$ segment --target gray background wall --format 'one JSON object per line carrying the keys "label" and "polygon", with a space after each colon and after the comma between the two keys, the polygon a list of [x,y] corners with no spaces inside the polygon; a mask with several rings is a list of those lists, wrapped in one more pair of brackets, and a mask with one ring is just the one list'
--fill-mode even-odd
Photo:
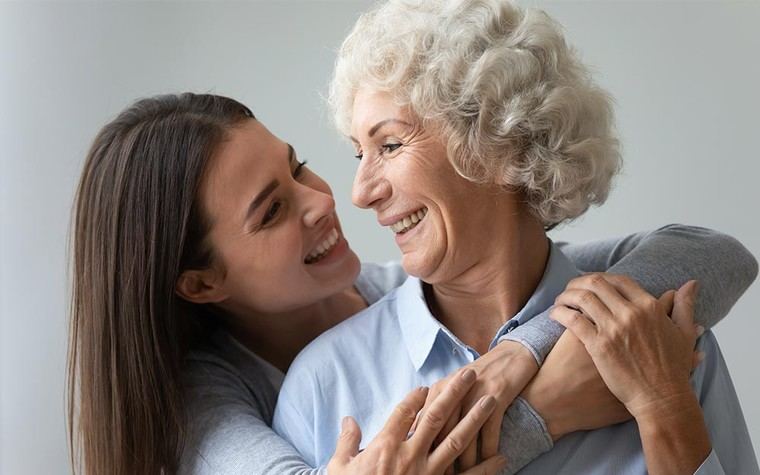
{"label": "gray background wall", "polygon": [[[66,263],[67,231],[72,195],[84,155],[97,129],[134,98],[169,91],[211,91],[242,99],[278,135],[290,141],[333,186],[346,231],[355,249],[365,260],[384,260],[397,256],[390,235],[378,229],[372,214],[351,208],[348,191],[356,165],[349,147],[330,128],[320,96],[328,80],[336,47],[367,2],[260,2],[225,4],[191,3],[64,3],[42,4],[0,3],[0,401],[0,474],[43,474],[67,472],[63,392],[66,339]],[[617,235],[677,222],[713,227],[739,238],[756,255],[760,255],[760,243],[757,139],[760,127],[757,112],[760,108],[760,3],[536,2],[565,25],[568,37],[597,72],[598,79],[617,97],[619,126],[625,147],[626,168],[607,204],[554,234],[556,238],[575,240]],[[717,331],[734,378],[756,448],[760,447],[760,388],[757,375],[760,285],[754,284]]]}

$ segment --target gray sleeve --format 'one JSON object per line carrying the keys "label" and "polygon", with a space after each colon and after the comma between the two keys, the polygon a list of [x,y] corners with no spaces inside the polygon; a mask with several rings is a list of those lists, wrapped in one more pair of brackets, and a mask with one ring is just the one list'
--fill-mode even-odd
{"label": "gray sleeve", "polygon": [[[598,272],[605,271],[627,275],[635,279],[650,293],[658,295],[671,288],[676,288],[690,279],[700,280],[701,288],[695,310],[695,320],[708,328],[722,319],[755,278],[758,271],[757,261],[738,241],[731,237],[708,229],[678,225],[669,225],[654,231],[634,234],[623,238],[610,239],[575,245],[559,243],[560,249],[584,272]],[[532,460],[554,446],[543,420],[526,401],[518,398],[509,409],[503,421],[501,448],[509,463],[504,473],[514,473]],[[547,310],[499,339],[519,342],[531,351],[540,365],[565,329],[550,318]]]}
{"label": "gray sleeve", "polygon": [[670,289],[676,289],[689,280],[696,279],[700,286],[695,309],[695,321],[709,329],[725,316],[757,276],[759,264],[749,251],[737,240],[725,234],[703,228],[673,224],[651,232],[638,233],[621,238],[603,240],[582,244],[559,244],[563,252],[584,272],[608,272],[627,275],[635,280],[652,295],[658,296]]}
{"label": "gray sleeve", "polygon": [[187,430],[178,473],[184,475],[310,475],[325,474],[325,469],[314,469],[306,464],[296,450],[272,430],[262,416],[258,401],[253,398],[242,382],[238,385],[230,375],[222,375],[219,370],[213,370],[202,382],[194,382],[186,393]]}

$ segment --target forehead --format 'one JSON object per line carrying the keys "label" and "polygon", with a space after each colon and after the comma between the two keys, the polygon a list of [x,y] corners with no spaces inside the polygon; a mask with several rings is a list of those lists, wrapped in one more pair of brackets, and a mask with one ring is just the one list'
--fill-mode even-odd
{"label": "forehead", "polygon": [[204,207],[214,222],[223,215],[241,212],[239,208],[244,208],[248,200],[274,177],[278,166],[285,163],[283,156],[287,156],[288,152],[287,144],[276,137],[257,120],[250,120],[229,130],[225,138],[213,155],[201,189],[201,197]]}
{"label": "forehead", "polygon": [[412,118],[407,107],[398,106],[389,93],[366,89],[360,89],[357,93],[353,101],[351,132],[355,137],[357,134],[366,133],[378,120],[393,119],[401,119],[405,121],[411,121]]}

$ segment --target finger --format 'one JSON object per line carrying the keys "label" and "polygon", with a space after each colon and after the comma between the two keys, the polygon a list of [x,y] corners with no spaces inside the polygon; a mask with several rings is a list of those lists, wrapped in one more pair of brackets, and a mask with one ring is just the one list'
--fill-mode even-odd
{"label": "finger", "polygon": [[474,370],[466,368],[455,375],[422,416],[415,432],[410,440],[419,453],[427,453],[430,449],[437,436],[454,411],[461,406],[462,400],[476,380],[476,374]]}
{"label": "finger", "polygon": [[426,387],[420,387],[407,394],[403,401],[396,406],[386,422],[380,434],[384,435],[395,441],[403,441],[407,439],[411,427],[419,411],[423,406],[428,390]]}
{"label": "finger", "polygon": [[[427,396],[424,404],[422,409],[418,413],[412,426],[410,430],[410,434],[413,434],[416,430],[421,418],[440,393],[446,384],[442,385],[438,383],[431,386],[428,390]],[[440,382],[447,381],[445,377],[445,379]]]}
{"label": "finger", "polygon": [[464,449],[458,460],[459,462],[459,470],[462,471],[467,470],[473,467],[477,464],[478,448],[478,440],[479,438],[477,434],[475,437],[473,437]]}
{"label": "finger", "polygon": [[579,309],[591,320],[598,325],[603,324],[605,320],[613,318],[610,310],[593,290],[581,289],[571,289],[563,292],[555,299],[555,305],[563,305],[567,307]]}
{"label": "finger", "polygon": [[597,334],[597,329],[591,321],[578,311],[564,306],[554,306],[550,312],[550,318],[558,322],[575,335],[584,345],[588,346]]}
{"label": "finger", "polygon": [[499,473],[506,467],[506,460],[501,454],[484,461],[480,464],[466,471],[461,473],[461,475],[491,475]]}
{"label": "finger", "polygon": [[362,434],[358,425],[352,417],[348,416],[343,418],[341,432],[338,439],[336,449],[333,458],[342,463],[347,463],[358,454]]}
{"label": "finger", "polygon": [[677,325],[683,334],[689,338],[695,341],[697,337],[694,322],[694,304],[696,296],[697,286],[697,282],[692,280],[683,285],[677,292],[675,296],[672,317],[673,322]]}
{"label": "finger", "polygon": [[441,430],[437,435],[434,442],[434,447],[440,444],[456,425],[459,421],[461,417],[461,407],[456,407],[449,417],[446,423]]}
{"label": "finger", "polygon": [[663,310],[670,316],[672,316],[672,313],[676,291],[674,290],[669,290],[664,293],[658,299],[658,303]]}
{"label": "finger", "polygon": [[701,351],[694,351],[693,355],[692,364],[692,370],[696,369],[699,365],[704,359],[706,355],[705,352]]}
{"label": "finger", "polygon": [[491,414],[495,408],[496,402],[493,396],[488,395],[481,398],[478,402],[466,415],[444,440],[432,453],[428,459],[434,473],[439,473],[452,464],[470,442],[477,437],[479,431],[483,424]]}
{"label": "finger", "polygon": [[486,460],[498,454],[499,443],[501,432],[502,421],[507,407],[498,407],[486,422],[481,430],[481,434],[480,439],[481,443],[480,456],[481,460]]}
{"label": "finger", "polygon": [[589,274],[572,280],[567,287],[568,290],[586,290],[594,292],[598,297],[608,308],[613,315],[619,314],[627,309],[630,304],[630,300],[625,297],[611,281],[620,277],[610,274],[595,273],[597,274]]}
{"label": "finger", "polygon": [[608,274],[602,274],[605,280],[615,288],[619,294],[623,296],[627,300],[631,302],[638,302],[652,298],[652,296],[637,283],[632,279],[624,275]]}

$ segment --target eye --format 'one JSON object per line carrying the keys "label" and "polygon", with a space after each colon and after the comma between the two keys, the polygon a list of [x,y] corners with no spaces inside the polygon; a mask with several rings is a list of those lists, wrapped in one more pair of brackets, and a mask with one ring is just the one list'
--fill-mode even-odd
{"label": "eye", "polygon": [[281,207],[281,203],[278,201],[273,201],[262,220],[262,226],[267,224],[274,219],[277,215]]}
{"label": "eye", "polygon": [[298,162],[298,164],[293,171],[292,175],[294,178],[298,178],[302,173],[304,168],[308,162],[305,160],[301,162]]}
{"label": "eye", "polygon": [[386,144],[382,145],[382,147],[386,152],[391,153],[398,149],[402,144],[398,143],[388,143],[390,144]]}

